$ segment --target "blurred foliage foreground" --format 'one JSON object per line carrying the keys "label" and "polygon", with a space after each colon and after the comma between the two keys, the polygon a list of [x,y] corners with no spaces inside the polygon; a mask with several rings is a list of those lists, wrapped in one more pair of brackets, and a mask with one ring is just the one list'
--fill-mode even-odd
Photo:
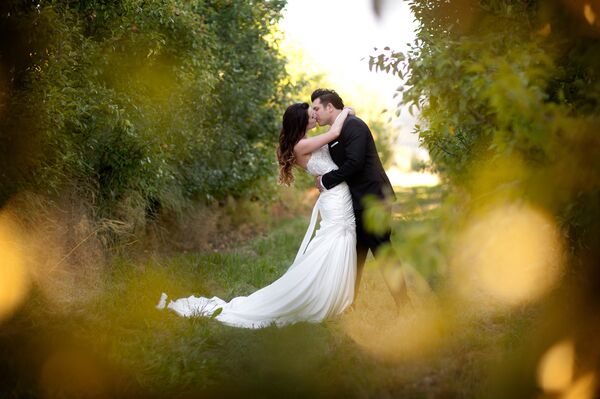
{"label": "blurred foliage foreground", "polygon": [[427,228],[420,226],[405,237],[406,242],[396,247],[397,257],[428,274],[432,270],[444,276],[440,289],[464,310],[477,308],[483,314],[511,314],[526,309],[544,310],[530,327],[530,337],[515,347],[514,353],[501,362],[486,397],[545,397],[594,398],[600,375],[600,321],[597,312],[600,302],[600,1],[472,0],[448,1],[410,0],[410,6],[419,24],[416,41],[405,54],[388,48],[370,58],[370,68],[398,75],[404,82],[398,90],[399,105],[419,114],[420,122],[415,129],[432,159],[432,167],[442,176],[448,188],[442,206]]}

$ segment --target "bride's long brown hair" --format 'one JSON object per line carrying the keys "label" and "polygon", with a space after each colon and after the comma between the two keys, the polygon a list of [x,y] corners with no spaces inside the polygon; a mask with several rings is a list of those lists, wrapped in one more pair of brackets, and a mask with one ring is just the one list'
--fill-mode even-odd
{"label": "bride's long brown hair", "polygon": [[277,151],[277,155],[279,167],[279,183],[285,185],[290,185],[294,180],[292,169],[296,161],[294,153],[294,146],[304,137],[309,118],[308,111],[309,105],[306,103],[295,103],[287,108],[283,116],[282,128],[279,137],[279,145]]}

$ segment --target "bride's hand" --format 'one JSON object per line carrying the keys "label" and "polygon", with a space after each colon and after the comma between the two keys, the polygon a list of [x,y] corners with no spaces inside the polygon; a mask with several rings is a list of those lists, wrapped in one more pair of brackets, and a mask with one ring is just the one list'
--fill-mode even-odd
{"label": "bride's hand", "polygon": [[341,133],[341,130],[344,122],[349,115],[355,115],[355,112],[353,108],[349,107],[344,107],[341,114],[339,115],[342,117],[337,118],[331,126],[330,131],[329,129],[328,133],[332,134],[334,139],[338,137]]}

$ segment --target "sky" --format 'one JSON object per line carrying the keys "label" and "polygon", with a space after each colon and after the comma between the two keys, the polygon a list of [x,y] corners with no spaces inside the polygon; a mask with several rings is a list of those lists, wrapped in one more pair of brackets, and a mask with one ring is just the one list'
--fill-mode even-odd
{"label": "sky", "polygon": [[353,86],[365,86],[372,89],[373,94],[385,102],[393,104],[392,98],[395,88],[399,86],[399,78],[383,73],[370,72],[368,68],[368,55],[375,54],[374,47],[381,48],[388,46],[393,49],[403,51],[408,48],[407,44],[414,40],[415,21],[406,2],[398,0],[385,0],[382,14],[379,18],[374,14],[371,0],[288,0],[280,26],[288,40],[302,48],[306,55],[317,62],[320,69],[328,72],[333,80],[345,89],[351,90]]}
{"label": "sky", "polygon": [[[288,0],[279,26],[284,35],[283,46],[289,46],[300,49],[304,56],[303,65],[313,72],[324,72],[342,97],[365,98],[371,103],[383,109],[395,110],[397,102],[393,97],[396,88],[402,83],[398,77],[386,73],[369,71],[368,64],[369,55],[379,54],[374,48],[382,49],[387,46],[396,51],[406,51],[414,40],[417,25],[406,1],[398,0],[383,1],[382,12],[378,18],[373,11],[372,0]],[[416,154],[420,158],[428,158],[425,150],[418,148],[418,138],[412,131],[415,119],[404,109],[399,118],[393,118],[396,136],[396,162],[402,169],[406,169],[412,154]]]}

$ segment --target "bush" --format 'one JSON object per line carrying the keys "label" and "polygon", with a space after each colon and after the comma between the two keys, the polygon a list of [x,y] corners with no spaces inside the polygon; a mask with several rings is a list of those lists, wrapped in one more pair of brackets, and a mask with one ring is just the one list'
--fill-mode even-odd
{"label": "bush", "polygon": [[284,61],[269,35],[284,5],[284,1],[262,1],[249,3],[240,0],[188,1],[170,0],[105,2],[100,0],[81,2],[50,0],[38,2],[11,0],[0,5],[0,31],[16,40],[3,42],[0,49],[0,73],[2,96],[0,100],[0,151],[8,156],[1,161],[0,203],[4,203],[18,191],[31,190],[54,196],[74,187],[80,196],[92,204],[97,217],[143,222],[145,214],[151,214],[162,207],[177,211],[194,201],[208,202],[229,197],[260,198],[270,195],[261,182],[274,183],[274,152],[280,116],[291,92],[290,86],[282,83],[285,76]]}
{"label": "bush", "polygon": [[[548,308],[535,322],[550,327],[543,332],[533,334],[512,355],[507,354],[503,372],[496,373],[492,396],[503,397],[529,396],[539,389],[531,377],[514,387],[514,380],[525,375],[533,376],[543,351],[563,337],[573,337],[577,345],[586,348],[586,353],[577,353],[578,366],[583,370],[597,359],[600,348],[586,337],[593,337],[595,307],[598,302],[598,239],[600,232],[598,205],[600,201],[600,141],[597,133],[600,128],[600,29],[596,17],[599,11],[595,3],[511,0],[472,0],[456,2],[412,0],[411,9],[420,23],[416,41],[411,50],[404,54],[389,50],[370,60],[375,69],[392,72],[406,79],[400,91],[403,104],[419,112],[420,123],[416,128],[423,146],[429,151],[435,168],[443,177],[448,189],[439,216],[440,223],[429,223],[430,232],[419,235],[436,238],[427,244],[434,252],[444,247],[444,256],[436,259],[438,274],[446,271],[445,264],[458,264],[457,258],[470,249],[482,260],[500,263],[491,280],[495,283],[509,276],[517,287],[533,265],[514,269],[513,260],[522,261],[528,253],[519,251],[519,244],[500,253],[488,250],[503,233],[512,241],[513,215],[528,209],[534,214],[548,216],[538,231],[528,218],[519,232],[526,239],[536,240],[556,227],[562,234],[556,245],[548,246],[539,259],[561,251],[561,244],[565,244],[569,257],[564,264],[567,270],[552,301],[537,301]],[[480,229],[468,237],[482,241],[473,248],[456,238],[471,225]],[[495,215],[487,229],[480,224],[486,215]],[[473,278],[472,273],[457,281],[464,286]],[[449,278],[456,278],[458,270],[449,267]],[[472,262],[473,274],[479,273],[479,263]],[[541,276],[535,283],[540,283],[548,276]],[[551,262],[559,262],[557,254]]]}

